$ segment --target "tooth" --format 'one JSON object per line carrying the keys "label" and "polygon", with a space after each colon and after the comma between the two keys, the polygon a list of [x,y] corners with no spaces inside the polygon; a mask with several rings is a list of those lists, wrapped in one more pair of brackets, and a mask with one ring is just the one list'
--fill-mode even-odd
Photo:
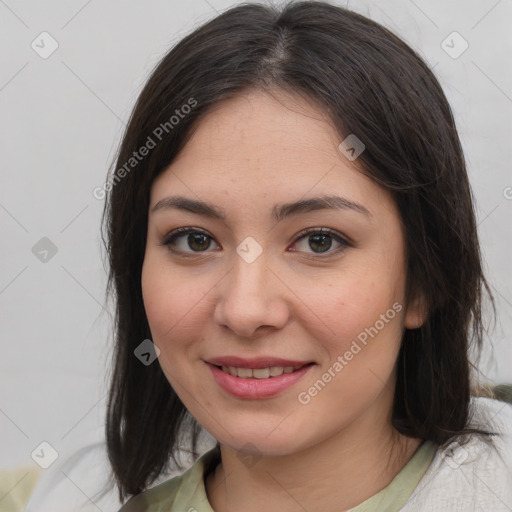
{"label": "tooth", "polygon": [[251,378],[253,373],[252,374],[252,369],[248,368],[238,368],[238,377],[245,378]]}
{"label": "tooth", "polygon": [[271,367],[251,369],[249,368],[244,368],[230,367],[222,365],[221,367],[224,372],[229,374],[233,376],[237,376],[241,378],[250,378],[265,379],[271,377],[275,377],[279,376],[283,374],[288,374],[300,369],[304,365],[300,365],[293,367],[290,366],[286,367]]}
{"label": "tooth", "polygon": [[268,378],[270,375],[270,369],[268,368],[262,368],[260,369],[253,369],[252,371],[253,377],[259,379]]}
{"label": "tooth", "polygon": [[283,367],[270,367],[270,376],[274,377],[277,376],[281,375],[283,372]]}

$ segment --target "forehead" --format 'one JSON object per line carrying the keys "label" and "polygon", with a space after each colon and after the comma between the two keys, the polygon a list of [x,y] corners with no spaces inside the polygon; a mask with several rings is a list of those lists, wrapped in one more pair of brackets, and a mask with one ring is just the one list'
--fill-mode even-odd
{"label": "forehead", "polygon": [[[250,90],[218,103],[201,119],[190,142],[195,139],[193,151],[198,157],[197,149],[207,152],[209,157],[229,158],[230,153],[240,157],[245,151],[248,159],[252,160],[271,156],[273,160],[280,155],[284,158],[298,160],[310,151],[321,152],[328,150],[338,156],[336,149],[339,141],[331,122],[325,113],[311,102],[300,97],[279,91],[268,92],[257,90]],[[187,155],[186,148],[177,158],[181,158]]]}
{"label": "forehead", "polygon": [[367,209],[376,214],[379,208],[391,206],[389,194],[366,176],[340,152],[338,147],[341,141],[328,116],[314,104],[300,97],[277,92],[251,91],[218,103],[198,123],[190,140],[168,168],[154,182],[152,192],[152,206],[167,194],[178,192],[197,198],[217,197],[222,204],[229,199],[244,203],[246,208],[255,203],[263,207],[266,203],[291,202],[313,196],[338,194],[359,203],[364,203]]}

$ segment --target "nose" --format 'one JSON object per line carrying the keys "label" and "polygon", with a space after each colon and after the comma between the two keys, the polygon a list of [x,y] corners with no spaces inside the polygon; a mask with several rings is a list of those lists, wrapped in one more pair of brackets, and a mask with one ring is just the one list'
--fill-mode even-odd
{"label": "nose", "polygon": [[261,335],[273,329],[282,329],[289,320],[289,307],[285,296],[288,289],[275,272],[270,268],[264,251],[255,261],[249,263],[236,253],[232,269],[219,284],[219,293],[214,313],[214,319],[217,324],[229,329],[238,336],[248,338],[254,337],[259,330]]}

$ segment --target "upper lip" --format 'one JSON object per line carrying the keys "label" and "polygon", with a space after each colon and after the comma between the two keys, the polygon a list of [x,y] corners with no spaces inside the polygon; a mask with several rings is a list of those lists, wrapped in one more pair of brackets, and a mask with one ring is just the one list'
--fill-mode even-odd
{"label": "upper lip", "polygon": [[263,356],[261,357],[248,359],[235,356],[222,356],[209,359],[205,362],[218,366],[246,368],[257,369],[257,368],[278,367],[290,367],[303,366],[313,362],[311,361],[307,361],[289,360],[267,356]]}

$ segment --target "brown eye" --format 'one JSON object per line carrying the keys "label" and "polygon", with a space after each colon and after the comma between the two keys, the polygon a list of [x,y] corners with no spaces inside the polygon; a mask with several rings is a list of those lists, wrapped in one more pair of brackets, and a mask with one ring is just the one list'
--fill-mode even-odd
{"label": "brown eye", "polygon": [[[302,243],[303,245],[299,252],[309,252],[308,249],[314,252],[313,254],[329,253],[327,255],[339,253],[352,245],[343,238],[335,231],[325,228],[302,231],[294,244]],[[333,240],[340,246],[332,251],[329,251],[333,244]]]}
{"label": "brown eye", "polygon": [[187,246],[191,248],[195,251],[202,251],[208,249],[210,245],[210,240],[211,240],[208,236],[201,233],[192,233],[187,235],[186,243],[189,245]]}
{"label": "brown eye", "polygon": [[191,254],[203,252],[210,248],[213,238],[204,232],[193,228],[179,228],[168,235],[161,244],[168,247],[171,251]]}
{"label": "brown eye", "polygon": [[323,235],[312,235],[309,239],[309,247],[316,251],[317,249],[321,252],[325,252],[329,250],[332,245],[332,235],[327,235],[321,234]]}

